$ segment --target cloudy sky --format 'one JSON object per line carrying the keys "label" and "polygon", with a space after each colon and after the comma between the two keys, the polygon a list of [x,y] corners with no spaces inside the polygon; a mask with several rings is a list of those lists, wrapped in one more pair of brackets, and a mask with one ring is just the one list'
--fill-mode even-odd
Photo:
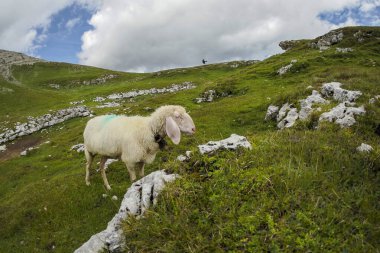
{"label": "cloudy sky", "polygon": [[123,0],[0,0],[0,49],[18,51],[53,61],[63,61],[120,70],[144,72],[170,68],[200,65],[202,58],[207,59],[209,63],[242,59],[262,59],[282,51],[278,46],[279,41],[289,39],[313,38],[337,27],[357,25],[380,26],[380,0],[321,0],[317,1],[291,0],[284,1],[276,0]]}

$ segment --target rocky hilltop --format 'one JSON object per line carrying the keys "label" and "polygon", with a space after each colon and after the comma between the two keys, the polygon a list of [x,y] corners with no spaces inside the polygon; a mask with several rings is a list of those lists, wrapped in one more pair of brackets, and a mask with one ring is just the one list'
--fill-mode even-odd
{"label": "rocky hilltop", "polygon": [[8,81],[14,82],[15,80],[13,76],[12,77],[11,69],[12,65],[18,65],[33,64],[37,62],[41,62],[44,61],[44,60],[26,55],[22,53],[4,50],[0,50],[0,75],[2,76]]}

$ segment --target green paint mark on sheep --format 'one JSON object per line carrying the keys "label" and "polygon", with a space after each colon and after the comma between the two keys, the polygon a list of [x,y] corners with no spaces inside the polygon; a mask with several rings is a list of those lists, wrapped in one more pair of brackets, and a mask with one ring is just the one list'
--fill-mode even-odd
{"label": "green paint mark on sheep", "polygon": [[104,115],[103,123],[106,124],[112,120],[118,117],[118,115],[106,115],[105,117]]}

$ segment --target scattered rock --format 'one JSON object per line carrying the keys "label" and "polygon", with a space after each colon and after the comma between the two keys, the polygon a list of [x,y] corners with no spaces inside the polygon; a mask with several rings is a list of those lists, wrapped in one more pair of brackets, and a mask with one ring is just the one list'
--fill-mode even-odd
{"label": "scattered rock", "polygon": [[276,118],[279,112],[279,107],[274,105],[270,105],[267,110],[266,116],[265,117],[265,121],[277,119]]}
{"label": "scattered rock", "polygon": [[288,112],[285,118],[282,119],[277,125],[278,128],[280,129],[292,127],[295,123],[299,116],[297,110],[297,108],[291,108]]}
{"label": "scattered rock", "polygon": [[115,195],[113,195],[111,199],[114,201],[117,201],[118,199],[119,198]]}
{"label": "scattered rock", "polygon": [[366,39],[370,38],[373,35],[369,32],[364,32],[360,30],[353,35],[357,40],[357,41],[361,43],[362,42]]}
{"label": "scattered rock", "polygon": [[310,85],[305,88],[307,89],[313,89],[313,86]]}
{"label": "scattered rock", "polygon": [[95,102],[104,102],[102,101],[107,100],[103,97],[97,97],[92,100]]}
{"label": "scattered rock", "polygon": [[151,205],[155,205],[157,201],[157,197],[164,187],[166,183],[173,181],[179,176],[175,174],[167,174],[162,170],[160,171],[156,171],[133,183],[124,196],[120,208],[118,212],[108,224],[106,229],[94,235],[85,243],[74,252],[76,253],[99,252],[103,250],[107,252],[122,252],[126,244],[122,228],[122,222],[131,215],[141,217],[144,213]]}
{"label": "scattered rock", "polygon": [[63,122],[72,118],[79,117],[85,117],[90,115],[92,113],[84,106],[76,106],[78,107],[73,107],[65,109],[60,110],[52,114],[46,114],[42,116],[36,118],[32,117],[28,117],[28,123],[21,123],[17,122],[14,129],[8,129],[4,132],[0,134],[0,144],[10,141],[22,136],[28,135],[50,126]]}
{"label": "scattered rock", "polygon": [[282,75],[288,72],[297,61],[298,60],[292,60],[290,64],[287,65],[280,68],[277,72],[277,74]]}
{"label": "scattered rock", "polygon": [[121,104],[111,101],[113,102],[107,102],[101,105],[96,106],[96,108],[106,108],[119,107],[120,105]]}
{"label": "scattered rock", "polygon": [[107,82],[108,80],[113,79],[118,77],[118,75],[112,74],[106,74],[102,76],[94,79],[81,81],[72,81],[71,84],[78,85],[94,85],[103,84]]}
{"label": "scattered rock", "polygon": [[84,152],[85,147],[84,144],[80,143],[80,144],[73,145],[71,148],[71,150],[74,150],[78,152],[78,153],[80,152]]}
{"label": "scattered rock", "polygon": [[31,151],[35,149],[38,149],[38,147],[31,147],[29,148],[28,148],[20,153],[21,156],[25,156]]}
{"label": "scattered rock", "polygon": [[6,149],[6,145],[0,145],[0,152],[5,151],[6,151],[7,147]]}
{"label": "scattered rock", "polygon": [[192,151],[191,153],[191,151],[186,151],[185,155],[179,155],[177,158],[178,161],[182,162],[190,160],[191,156]]}
{"label": "scattered rock", "polygon": [[356,121],[354,117],[356,115],[362,115],[366,112],[363,106],[359,107],[352,107],[356,104],[354,103],[347,102],[343,102],[333,108],[328,112],[322,113],[318,121],[325,121],[334,122],[342,127],[349,127],[356,123]]}
{"label": "scattered rock", "polygon": [[353,49],[351,48],[336,48],[336,52],[343,53],[353,52]]}
{"label": "scattered rock", "polygon": [[369,99],[368,103],[370,104],[374,104],[376,101],[380,99],[380,95],[376,95],[375,97]]}
{"label": "scattered rock", "polygon": [[211,102],[216,98],[216,94],[215,90],[209,90],[205,92],[204,92],[201,96],[200,98],[195,98],[195,102],[198,103],[207,102]]}
{"label": "scattered rock", "polygon": [[326,100],[325,100],[318,91],[314,90],[312,91],[312,95],[309,96],[305,99],[300,100],[301,109],[299,113],[299,117],[302,121],[303,120],[307,119],[312,112],[313,110],[312,106],[315,104],[327,104],[330,102]]}
{"label": "scattered rock", "polygon": [[364,143],[360,143],[362,144],[356,148],[357,151],[362,152],[366,152],[368,153],[372,151],[373,150],[372,146],[369,145]]}
{"label": "scattered rock", "polygon": [[323,84],[321,92],[323,96],[329,97],[333,97],[334,100],[341,102],[347,101],[349,102],[353,102],[359,97],[363,94],[359,91],[351,91],[340,88],[342,84],[338,82],[330,82],[332,83],[327,83]]}
{"label": "scattered rock", "polygon": [[58,84],[57,84],[51,83],[53,84],[48,84],[49,87],[56,89],[60,89],[60,85]]}
{"label": "scattered rock", "polygon": [[84,100],[79,100],[81,101],[76,101],[70,102],[71,105],[75,105],[82,104],[86,101]]}
{"label": "scattered rock", "polygon": [[117,99],[132,98],[143,95],[156,94],[168,93],[172,93],[184,90],[191,89],[192,89],[196,87],[192,82],[185,82],[181,84],[172,84],[171,87],[167,88],[163,88],[157,89],[159,88],[154,88],[147,90],[141,90],[133,91],[122,93],[117,93],[107,96],[108,99],[112,100]]}
{"label": "scattered rock", "polygon": [[238,147],[242,147],[246,148],[251,149],[251,144],[247,141],[246,137],[237,135],[233,133],[230,137],[223,140],[217,141],[210,141],[206,144],[198,146],[200,153],[203,154],[210,153],[220,149],[234,150],[238,148]]}
{"label": "scattered rock", "polygon": [[102,194],[103,199],[104,198],[107,198],[109,196],[106,194]]}
{"label": "scattered rock", "polygon": [[2,87],[0,87],[0,94],[5,94],[14,92],[14,90],[10,88]]}

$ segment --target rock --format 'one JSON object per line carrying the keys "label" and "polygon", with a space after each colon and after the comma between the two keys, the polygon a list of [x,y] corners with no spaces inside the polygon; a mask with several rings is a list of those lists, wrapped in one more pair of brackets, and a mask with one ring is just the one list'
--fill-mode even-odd
{"label": "rock", "polygon": [[306,99],[298,100],[300,101],[301,109],[299,113],[299,117],[302,121],[303,120],[307,119],[312,112],[313,111],[312,106],[315,104],[327,104],[330,102],[326,100],[325,100],[318,91],[314,90],[312,91],[312,95],[308,96]]}
{"label": "rock", "polygon": [[113,195],[111,199],[114,201],[117,201],[118,199],[119,198],[115,195]]}
{"label": "rock", "polygon": [[204,154],[213,152],[220,149],[234,150],[238,148],[238,147],[242,147],[246,148],[251,149],[251,144],[247,141],[246,137],[237,135],[233,133],[230,137],[223,140],[217,141],[210,141],[206,144],[202,145],[198,145],[199,150],[201,154]]}
{"label": "rock", "polygon": [[315,40],[318,40],[311,43],[310,42],[310,47],[318,49],[322,51],[328,49],[330,46],[338,43],[343,39],[344,35],[342,31],[340,30],[334,30],[324,35],[319,37]]}
{"label": "rock", "polygon": [[299,116],[297,110],[297,108],[291,108],[287,114],[286,117],[281,120],[277,125],[278,128],[280,129],[292,127],[295,123]]}
{"label": "rock", "polygon": [[5,151],[6,151],[7,147],[6,149],[6,145],[0,145],[0,152]]}
{"label": "rock", "polygon": [[372,146],[369,145],[364,143],[360,143],[362,144],[356,148],[357,151],[362,152],[366,152],[368,153],[372,151],[373,150]]}
{"label": "rock", "polygon": [[375,97],[369,99],[368,103],[370,104],[374,104],[376,101],[380,99],[380,95],[376,95]]}
{"label": "rock", "polygon": [[290,70],[293,65],[293,63],[291,63],[287,65],[280,68],[277,72],[277,74],[282,75],[286,73]]}
{"label": "rock", "polygon": [[357,40],[357,41],[361,43],[362,42],[366,39],[370,38],[373,35],[369,32],[364,32],[360,30],[353,35]]}
{"label": "rock", "polygon": [[357,98],[361,96],[363,94],[359,91],[351,91],[340,88],[342,84],[338,82],[330,82],[332,83],[327,83],[323,84],[321,92],[323,96],[329,97],[333,97],[333,99],[342,102],[346,101],[350,102],[354,102]]}
{"label": "rock", "polygon": [[342,127],[349,127],[356,123],[356,121],[354,117],[356,115],[362,115],[366,112],[363,106],[359,107],[353,107],[356,103],[344,102],[333,108],[328,112],[322,113],[318,121],[325,121],[334,122]]}
{"label": "rock", "polygon": [[107,198],[109,196],[106,194],[102,194],[103,199],[104,198]]}
{"label": "rock", "polygon": [[84,100],[79,100],[81,101],[76,101],[70,102],[71,105],[75,105],[82,104],[86,101]]}
{"label": "rock", "polygon": [[336,48],[336,52],[343,53],[353,52],[353,49],[351,48]]}
{"label": "rock", "polygon": [[27,150],[25,150],[21,152],[20,155],[22,156],[26,156],[27,154]]}
{"label": "rock", "polygon": [[198,98],[195,98],[195,102],[197,103],[208,102],[212,102],[214,100],[214,96],[216,99],[216,94],[215,90],[209,90],[205,92],[200,96],[202,97]]}
{"label": "rock", "polygon": [[265,116],[265,121],[272,120],[276,119],[277,116],[279,111],[279,107],[274,105],[270,105],[267,110],[267,112]]}
{"label": "rock", "polygon": [[177,160],[181,162],[187,161],[188,159],[188,157],[184,155],[179,155],[178,157],[177,155]]}
{"label": "rock", "polygon": [[10,88],[2,87],[0,87],[0,94],[5,94],[14,92],[14,90]]}
{"label": "rock", "polygon": [[51,84],[48,84],[49,87],[56,89],[60,89],[60,85],[58,84],[53,84],[55,83]]}
{"label": "rock", "polygon": [[310,85],[305,88],[307,89],[313,89],[313,86]]}
{"label": "rock", "polygon": [[122,225],[123,221],[132,215],[134,216],[141,217],[144,213],[151,205],[155,205],[157,201],[157,197],[164,187],[166,183],[173,181],[179,176],[175,174],[167,174],[162,170],[156,171],[133,183],[124,196],[120,208],[118,212],[108,224],[106,229],[94,235],[79,248],[74,251],[75,253],[102,252],[105,250],[107,252],[119,252],[124,250],[126,243],[124,235],[123,237]]}
{"label": "rock", "polygon": [[75,150],[79,153],[80,152],[84,152],[85,147],[84,144],[80,143],[80,144],[73,145],[71,148],[71,150]]}
{"label": "rock", "polygon": [[14,129],[9,129],[2,133],[0,133],[1,138],[0,139],[0,144],[8,141],[13,140],[18,137],[31,134],[40,130],[47,127],[57,124],[72,118],[79,117],[84,117],[89,116],[91,112],[84,106],[79,106],[75,107],[72,107],[65,109],[60,110],[52,114],[46,114],[42,116],[36,118],[28,117],[28,123],[23,123],[17,122]]}
{"label": "rock", "polygon": [[104,102],[102,101],[107,100],[103,97],[97,97],[92,100],[95,102]]}
{"label": "rock", "polygon": [[172,93],[184,90],[191,89],[195,88],[196,86],[191,82],[184,82],[181,84],[173,84],[170,86],[171,87],[158,89],[159,88],[154,88],[147,90],[143,90],[131,91],[123,93],[118,93],[112,94],[107,96],[107,98],[111,100],[128,98],[132,98],[143,95],[157,94],[168,93]]}
{"label": "rock", "polygon": [[96,108],[106,108],[119,107],[120,105],[119,103],[113,102],[107,102],[102,105],[96,106]]}
{"label": "rock", "polygon": [[279,44],[279,45],[282,49],[286,51],[287,50],[291,49],[292,48],[297,44],[300,42],[296,40],[287,40],[285,41],[281,41]]}
{"label": "rock", "polygon": [[281,108],[278,113],[277,118],[277,122],[281,121],[286,115],[286,114],[289,110],[293,108],[293,105],[289,104],[290,103],[285,103]]}

